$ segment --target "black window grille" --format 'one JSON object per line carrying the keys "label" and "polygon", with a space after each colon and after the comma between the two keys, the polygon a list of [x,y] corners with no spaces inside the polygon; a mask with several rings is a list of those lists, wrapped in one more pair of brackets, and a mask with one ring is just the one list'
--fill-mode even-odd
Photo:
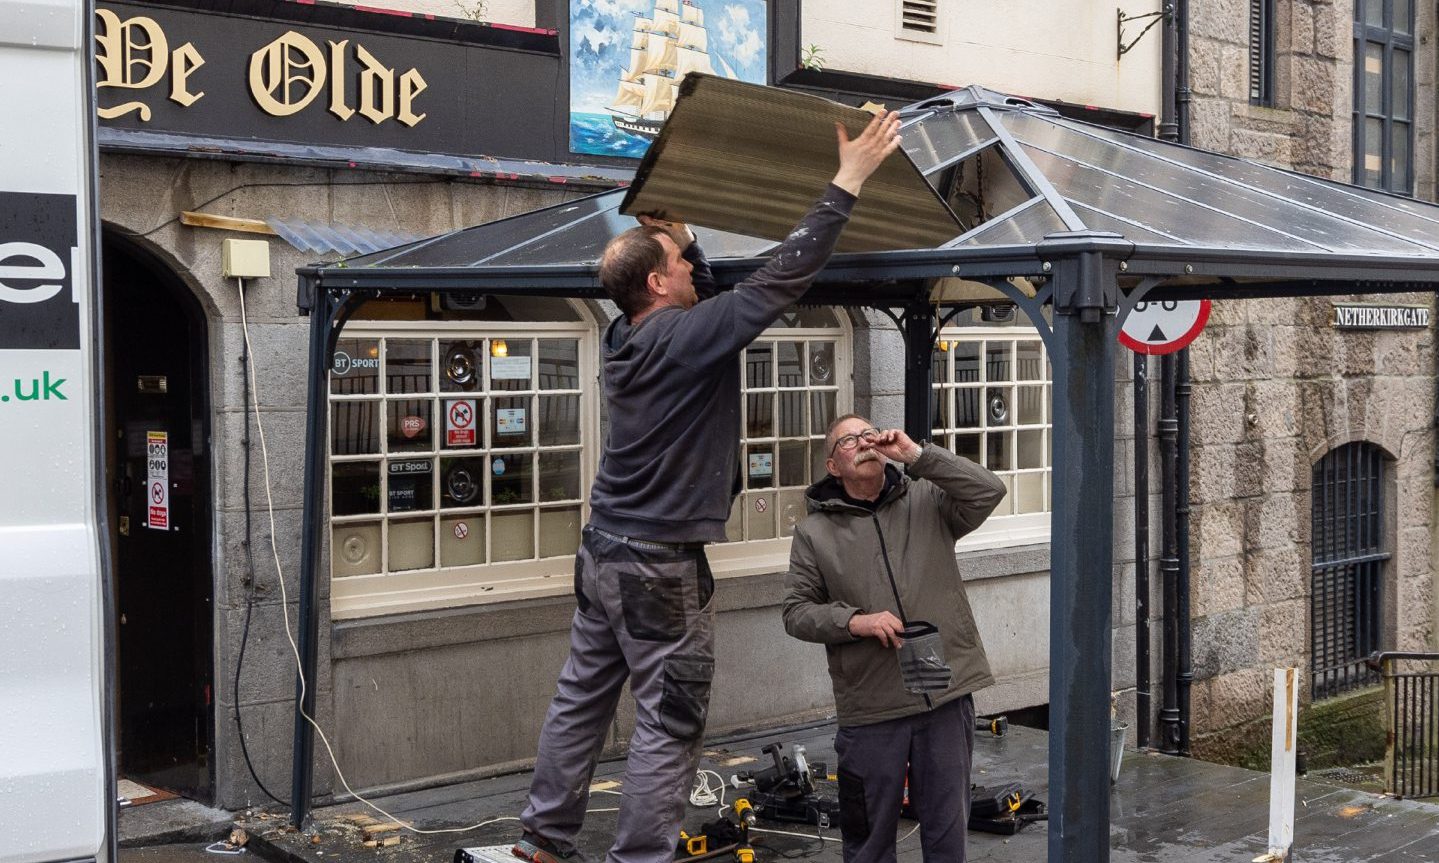
{"label": "black window grille", "polygon": [[1355,0],[1354,43],[1354,103],[1353,126],[1354,162],[1353,179],[1356,184],[1410,195],[1413,181],[1414,53],[1414,3],[1410,0]]}
{"label": "black window grille", "polygon": [[1250,102],[1255,105],[1270,106],[1275,105],[1274,88],[1275,31],[1274,22],[1274,0],[1250,0],[1249,31],[1249,76]]}
{"label": "black window grille", "polygon": [[1313,468],[1311,554],[1311,691],[1315,700],[1379,682],[1378,673],[1363,660],[1380,648],[1382,575],[1389,556],[1383,530],[1383,453],[1373,444],[1361,442],[1340,446],[1329,453]]}

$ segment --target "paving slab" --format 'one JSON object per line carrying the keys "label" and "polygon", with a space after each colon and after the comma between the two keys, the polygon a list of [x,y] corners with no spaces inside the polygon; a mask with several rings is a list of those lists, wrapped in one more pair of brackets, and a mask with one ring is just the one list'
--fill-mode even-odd
{"label": "paving slab", "polygon": [[[1148,752],[1128,751],[1111,798],[1111,860],[1122,863],[1248,863],[1266,850],[1269,779],[1268,774]],[[386,819],[357,801],[317,809],[312,828],[291,833],[280,815],[241,821],[252,837],[251,850],[278,863],[449,863],[458,847],[508,846],[519,833],[517,816],[524,804],[531,774],[521,773],[390,796],[374,802],[420,832],[397,830],[379,835],[399,837],[391,847],[365,847],[365,829],[355,822],[368,814],[378,823]],[[1303,778],[1297,784],[1295,863],[1439,863],[1439,804],[1391,799]],[[1015,781],[1047,800],[1048,735],[1042,731],[1013,726],[1003,738],[977,733],[973,782],[992,787]],[[762,768],[771,761],[760,749],[770,742],[804,745],[809,759],[834,771],[833,725],[723,739],[712,742],[701,765],[727,779],[740,770]],[[754,837],[759,863],[799,860],[841,863],[838,830],[763,822]],[[589,861],[601,861],[613,835],[622,794],[623,760],[601,762],[579,846]],[[1009,837],[970,831],[968,859],[990,863],[1036,863],[1045,859],[1048,840],[1045,822],[1038,822]],[[898,863],[921,863],[922,853],[916,822],[902,820],[897,838]],[[717,807],[689,807],[684,823],[689,830],[714,817]],[[833,794],[832,783],[820,791]]]}

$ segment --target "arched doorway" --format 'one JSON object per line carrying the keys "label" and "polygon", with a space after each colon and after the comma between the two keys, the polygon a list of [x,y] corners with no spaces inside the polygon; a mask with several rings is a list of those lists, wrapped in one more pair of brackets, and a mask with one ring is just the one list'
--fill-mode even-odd
{"label": "arched doorway", "polygon": [[104,238],[102,300],[104,314],[107,463],[116,603],[119,771],[122,778],[209,802],[213,795],[213,583],[211,546],[214,533],[209,442],[209,382],[206,320],[199,302],[173,272],[137,246],[107,233]]}

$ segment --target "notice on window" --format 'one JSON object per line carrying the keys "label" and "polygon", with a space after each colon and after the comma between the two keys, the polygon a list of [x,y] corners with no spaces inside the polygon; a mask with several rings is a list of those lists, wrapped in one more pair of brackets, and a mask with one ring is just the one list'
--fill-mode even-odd
{"label": "notice on window", "polygon": [[748,473],[751,478],[768,478],[773,476],[773,453],[750,453],[748,457]]}
{"label": "notice on window", "polygon": [[526,409],[519,408],[517,409],[497,409],[496,414],[496,422],[495,433],[501,436],[523,434],[527,431],[526,422],[527,424]]}
{"label": "notice on window", "polygon": [[475,446],[477,441],[476,426],[477,420],[476,400],[472,399],[451,400],[446,403],[445,426],[445,441],[447,447],[466,447]]}
{"label": "notice on window", "polygon": [[518,356],[514,357],[492,357],[490,363],[492,380],[529,380],[531,376],[531,358],[527,356]]}
{"label": "notice on window", "polygon": [[147,480],[148,514],[147,526],[152,529],[169,531],[169,514],[168,433],[163,431],[146,431],[147,449]]}

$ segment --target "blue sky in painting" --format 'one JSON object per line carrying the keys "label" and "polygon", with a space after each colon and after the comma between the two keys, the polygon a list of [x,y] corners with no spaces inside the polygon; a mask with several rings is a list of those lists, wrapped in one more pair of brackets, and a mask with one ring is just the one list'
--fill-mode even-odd
{"label": "blue sky in painting", "polygon": [[[653,0],[571,0],[570,35],[571,113],[603,113],[615,94],[620,72],[629,59],[629,46],[635,13],[649,15],[655,6]],[[741,80],[766,83],[766,5],[764,0],[692,0],[703,12],[711,55],[719,54]],[[720,63],[711,62],[717,73],[723,73]]]}

